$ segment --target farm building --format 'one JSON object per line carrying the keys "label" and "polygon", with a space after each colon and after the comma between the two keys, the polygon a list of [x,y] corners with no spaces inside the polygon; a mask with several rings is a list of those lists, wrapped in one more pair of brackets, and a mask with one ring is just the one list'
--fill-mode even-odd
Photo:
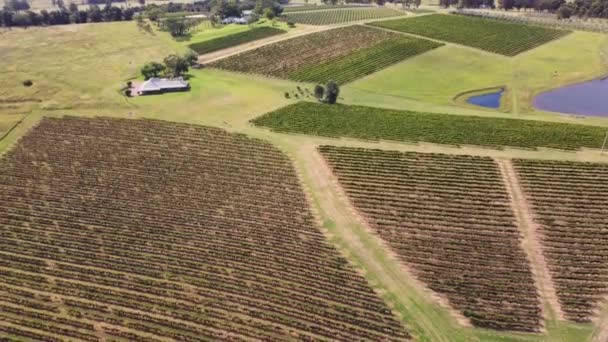
{"label": "farm building", "polygon": [[190,84],[181,77],[175,78],[151,78],[143,83],[139,88],[138,92],[140,95],[157,94],[168,92],[182,91],[186,91],[190,89]]}

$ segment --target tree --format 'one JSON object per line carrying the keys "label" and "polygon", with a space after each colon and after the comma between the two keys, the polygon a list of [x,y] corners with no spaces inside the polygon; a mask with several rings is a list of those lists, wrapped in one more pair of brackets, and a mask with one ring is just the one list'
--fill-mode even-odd
{"label": "tree", "polygon": [[217,15],[221,18],[232,17],[240,17],[242,12],[241,8],[239,4],[236,0],[214,0],[210,3],[212,10],[212,12]]}
{"label": "tree", "polygon": [[95,23],[100,22],[103,20],[103,16],[101,11],[98,5],[90,5],[89,8],[88,12],[88,16],[91,22]]}
{"label": "tree", "polygon": [[321,85],[316,85],[314,89],[314,94],[315,98],[319,101],[322,101],[325,92],[325,88]]}
{"label": "tree", "polygon": [[198,55],[193,51],[188,51],[184,56],[184,58],[187,62],[189,66],[194,66],[198,64]]}
{"label": "tree", "polygon": [[161,29],[167,31],[174,37],[179,37],[186,36],[190,31],[190,30],[196,26],[197,22],[193,20],[185,18],[170,17],[161,21]]}
{"label": "tree", "polygon": [[176,77],[181,75],[189,70],[189,64],[187,60],[183,57],[173,54],[168,56],[164,59],[164,63],[167,71],[171,76]]}
{"label": "tree", "polygon": [[72,12],[73,13],[78,11],[78,7],[74,2],[70,2],[69,6],[68,7],[69,12]]}
{"label": "tree", "polygon": [[8,11],[15,12],[17,11],[28,10],[30,9],[30,6],[27,0],[6,0],[5,3],[4,9]]}
{"label": "tree", "polygon": [[265,17],[270,20],[274,19],[275,18],[275,14],[272,8],[266,8],[264,11],[264,17]]}
{"label": "tree", "polygon": [[332,80],[331,80],[326,84],[325,95],[325,102],[331,104],[335,104],[337,101],[339,94],[340,90],[338,84]]}
{"label": "tree", "polygon": [[568,19],[572,16],[574,9],[572,5],[570,4],[562,4],[557,11],[557,19]]}
{"label": "tree", "polygon": [[163,64],[156,62],[151,62],[146,64],[142,67],[141,72],[145,79],[147,80],[153,77],[157,77],[165,70],[165,66]]}
{"label": "tree", "polygon": [[32,25],[32,21],[30,16],[25,12],[16,12],[13,16],[12,18],[13,26],[23,27],[26,28]]}

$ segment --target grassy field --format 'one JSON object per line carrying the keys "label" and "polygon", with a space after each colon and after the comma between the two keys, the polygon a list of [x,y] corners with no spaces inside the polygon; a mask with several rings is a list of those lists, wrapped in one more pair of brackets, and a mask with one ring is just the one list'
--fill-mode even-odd
{"label": "grassy field", "polygon": [[[112,23],[4,31],[0,37],[0,81],[4,86],[0,88],[0,131],[25,114],[29,114],[19,126],[0,142],[0,154],[9,148],[44,116],[61,116],[68,114],[83,116],[144,117],[214,126],[268,140],[291,157],[316,213],[333,245],[340,249],[398,314],[409,332],[419,341],[589,341],[595,329],[594,324],[573,324],[559,321],[550,315],[545,322],[546,333],[538,334],[518,334],[465,327],[424,288],[420,288],[383,244],[355,217],[349,204],[332,185],[332,175],[322,168],[315,149],[319,144],[410,151],[476,155],[497,158],[522,158],[576,160],[608,162],[608,157],[592,151],[569,152],[554,150],[491,149],[468,146],[459,147],[433,144],[407,144],[395,142],[378,142],[276,133],[248,124],[249,120],[297,101],[283,97],[285,92],[293,92],[297,86],[311,87],[290,81],[209,69],[191,71],[192,92],[126,99],[117,91],[125,80],[137,75],[142,63],[151,60],[160,60],[169,53],[186,51],[188,44],[249,29],[245,26],[230,25],[219,29],[201,29],[184,41],[176,41],[164,33],[148,34],[138,31],[134,23]],[[604,35],[577,32],[512,58],[506,57],[452,44],[412,58],[342,87],[340,102],[415,111],[504,118],[519,117],[555,122],[581,122],[608,127],[608,120],[575,118],[532,111],[529,105],[532,95],[541,90],[602,75],[608,70],[601,53],[607,52],[608,38]],[[512,112],[504,113],[461,106],[452,99],[461,92],[501,85],[507,86],[512,100]],[[22,81],[31,78],[34,82],[33,88],[22,87]]]}
{"label": "grassy field", "polygon": [[473,47],[483,50],[508,56],[513,56],[542,45],[552,40],[557,39],[570,32],[534,26],[521,25],[494,20],[452,15],[433,14],[409,19],[399,19],[372,23],[371,25],[398,31],[415,34],[431,38],[464,45]]}
{"label": "grassy field", "polygon": [[[171,46],[167,43],[159,43],[159,36],[164,33],[149,34],[139,30],[133,21],[120,23],[72,25],[43,28],[13,29],[0,36],[0,85],[0,97],[2,102],[0,112],[25,112],[33,110],[57,110],[87,108],[91,109],[112,107],[117,108],[127,107],[124,98],[120,95],[119,90],[127,79],[138,76],[140,67],[148,61],[159,60],[176,50],[181,50],[177,45]],[[28,79],[32,80],[34,84],[30,87],[23,87],[22,82]]]}

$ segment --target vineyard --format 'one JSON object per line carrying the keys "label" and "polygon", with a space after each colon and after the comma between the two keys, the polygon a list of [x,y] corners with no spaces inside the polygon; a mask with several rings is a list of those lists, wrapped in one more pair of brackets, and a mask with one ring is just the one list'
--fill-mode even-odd
{"label": "vineyard", "polygon": [[404,340],[410,337],[386,305],[318,230],[290,160],[270,144],[217,129],[151,120],[89,119],[70,117],[62,119],[46,118],[0,160],[0,291],[0,336],[41,341],[88,341],[109,340],[123,341],[294,340]]}
{"label": "vineyard", "polygon": [[200,54],[208,53],[257,40],[285,33],[287,32],[280,29],[269,27],[258,27],[250,30],[238,33],[192,44],[189,45],[189,48]]}
{"label": "vineyard", "polygon": [[540,227],[545,256],[556,287],[559,300],[566,317],[571,320],[581,322],[588,322],[594,317],[601,301],[608,293],[608,216],[608,164],[597,164],[553,161],[515,160],[514,164]]}
{"label": "vineyard", "polygon": [[433,14],[409,19],[401,19],[378,22],[369,24],[379,27],[414,34],[458,44],[469,46],[494,53],[510,56],[514,56],[531,49],[535,48],[553,40],[560,38],[570,33],[570,31],[518,24],[496,20],[454,15]]}
{"label": "vineyard", "polygon": [[320,64],[308,67],[305,67],[290,74],[288,78],[294,80],[313,83],[325,83],[330,80],[333,80],[339,84],[344,84],[355,80],[364,76],[368,75],[409,58],[442,46],[442,44],[427,40],[411,37],[403,36],[392,38],[368,48],[359,50],[345,57],[336,58]]}
{"label": "vineyard", "polygon": [[329,25],[357,21],[379,19],[398,16],[403,16],[407,14],[401,11],[385,8],[347,8],[345,9],[315,11],[303,12],[305,11],[289,12],[284,15],[284,19],[287,21],[303,24],[314,25]]}
{"label": "vineyard", "polygon": [[284,13],[288,13],[304,11],[327,10],[337,9],[356,8],[367,8],[372,7],[368,5],[354,4],[349,5],[347,4],[345,5],[310,5],[294,6],[284,7]]}
{"label": "vineyard", "polygon": [[294,133],[332,137],[344,137],[374,140],[387,140],[411,142],[425,142],[455,145],[476,145],[500,148],[505,146],[534,149],[542,147],[570,150],[577,150],[583,148],[600,148],[606,131],[601,127],[572,124],[501,118],[496,118],[404,111],[359,106],[335,105],[327,105],[308,102],[300,102],[277,110],[252,120],[255,125],[267,127],[277,132]]}
{"label": "vineyard", "polygon": [[321,146],[320,151],[327,160],[352,203],[368,221],[370,226],[412,270],[416,276],[433,290],[447,297],[451,305],[460,311],[476,326],[495,329],[531,332],[539,331],[541,322],[540,303],[530,268],[525,255],[520,246],[521,238],[510,204],[510,200],[497,165],[491,158],[411,153],[341,147]]}
{"label": "vineyard", "polygon": [[252,73],[275,77],[311,82],[325,82],[332,79],[345,83],[374,72],[412,56],[416,55],[442,45],[429,41],[358,25],[315,33],[279,42],[241,53],[209,64],[210,67],[246,73]]}

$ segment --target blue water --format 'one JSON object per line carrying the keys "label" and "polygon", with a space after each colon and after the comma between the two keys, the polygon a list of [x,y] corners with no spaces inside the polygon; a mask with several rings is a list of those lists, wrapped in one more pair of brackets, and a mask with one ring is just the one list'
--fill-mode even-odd
{"label": "blue water", "polygon": [[482,95],[472,96],[467,99],[467,103],[479,106],[496,109],[500,107],[500,101],[502,96],[504,92],[504,89],[501,89],[495,92],[483,94]]}
{"label": "blue water", "polygon": [[608,117],[608,79],[604,78],[567,86],[542,93],[535,97],[533,103],[534,107],[540,110],[570,114],[581,115]]}

